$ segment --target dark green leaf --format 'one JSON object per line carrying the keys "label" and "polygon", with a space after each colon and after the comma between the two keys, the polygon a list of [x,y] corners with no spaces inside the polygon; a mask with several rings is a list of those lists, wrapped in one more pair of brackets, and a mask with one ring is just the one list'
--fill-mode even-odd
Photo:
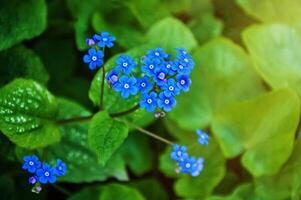
{"label": "dark green leaf", "polygon": [[[47,161],[54,161],[57,159],[62,159],[68,165],[68,173],[59,179],[60,181],[76,183],[98,181],[103,181],[113,176],[119,180],[127,180],[127,175],[125,167],[125,163],[121,156],[115,153],[104,168],[98,162],[96,154],[91,150],[88,144],[88,137],[87,135],[89,123],[87,122],[82,122],[80,123],[75,123],[61,126],[62,138],[60,143],[52,146],[45,150]],[[59,99],[58,103],[59,109],[59,119],[68,119],[73,117],[88,116],[92,113],[80,105],[69,100]]]}
{"label": "dark green leaf", "polygon": [[46,5],[44,0],[32,0],[22,1],[6,0],[2,0],[0,8],[0,50],[8,48],[24,40],[30,39],[41,34],[45,30],[46,26],[46,13],[47,15]]}
{"label": "dark green leaf", "polygon": [[5,86],[0,91],[1,94],[0,99],[0,129],[11,141],[22,147],[33,149],[39,147],[43,147],[55,142],[58,142],[60,138],[60,131],[53,121],[58,111],[56,99],[43,87],[37,83],[31,80],[21,79],[17,79]]}
{"label": "dark green leaf", "polygon": [[117,121],[113,119],[105,112],[99,112],[93,117],[89,127],[88,134],[88,141],[90,146],[95,152],[101,165],[105,165],[110,158],[113,154],[120,146],[124,141],[128,134],[128,127],[123,122]]}
{"label": "dark green leaf", "polygon": [[119,184],[109,184],[111,185],[107,185],[101,188],[101,191],[100,200],[143,200],[145,199],[136,189],[132,188]]}
{"label": "dark green leaf", "polygon": [[20,77],[33,79],[44,85],[48,82],[49,76],[47,72],[44,68],[43,64],[40,59],[35,53],[21,45],[19,45],[0,52],[0,86],[6,84],[16,78]]}

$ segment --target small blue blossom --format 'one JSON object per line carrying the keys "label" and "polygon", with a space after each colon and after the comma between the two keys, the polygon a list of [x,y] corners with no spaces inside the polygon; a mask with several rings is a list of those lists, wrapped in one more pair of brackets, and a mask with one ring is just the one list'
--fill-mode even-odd
{"label": "small blue blossom", "polygon": [[197,158],[196,166],[195,170],[191,172],[191,175],[195,177],[200,175],[200,172],[203,170],[204,166],[204,160],[203,158],[199,158],[198,160]]}
{"label": "small blue blossom", "polygon": [[191,69],[185,65],[182,64],[180,60],[175,60],[174,65],[172,65],[172,69],[175,71],[176,71],[180,74],[190,74]]}
{"label": "small blue blossom", "polygon": [[181,75],[183,74],[179,75],[176,78],[177,82],[177,86],[182,90],[185,92],[188,92],[189,90],[189,86],[191,85],[191,81],[188,75]]}
{"label": "small blue blossom", "polygon": [[57,176],[63,176],[65,175],[67,171],[67,167],[66,164],[59,159],[58,159],[56,163],[55,171]]}
{"label": "small blue blossom", "polygon": [[137,85],[139,89],[142,93],[150,91],[153,87],[153,83],[151,82],[150,81],[148,77],[149,76],[143,76],[142,78],[138,79],[137,84]]}
{"label": "small blue blossom", "polygon": [[161,61],[158,59],[152,59],[146,58],[143,60],[143,64],[141,68],[141,71],[147,74],[148,75],[153,75],[156,68],[157,70],[158,66],[159,68],[160,66]]}
{"label": "small blue blossom", "polygon": [[157,93],[153,92],[149,93],[151,94],[144,93],[142,94],[142,98],[139,103],[140,107],[147,110],[149,112],[154,112],[157,106]]}
{"label": "small blue blossom", "polygon": [[94,46],[95,44],[95,42],[93,38],[87,38],[86,41],[87,46]]}
{"label": "small blue blossom", "polygon": [[110,84],[110,85],[114,86],[118,81],[118,71],[115,69],[112,70],[112,71],[106,74],[106,79]]}
{"label": "small blue blossom", "polygon": [[174,96],[178,95],[180,92],[180,90],[177,85],[175,80],[171,78],[167,80],[167,83],[161,86],[164,91],[164,93],[167,97]]}
{"label": "small blue blossom", "polygon": [[39,182],[43,184],[45,184],[49,182],[50,183],[55,183],[56,181],[56,169],[50,166],[49,164],[45,163],[42,166],[42,168],[37,170],[36,173],[36,174],[38,177]]}
{"label": "small blue blossom", "polygon": [[89,63],[89,68],[92,70],[96,69],[96,67],[101,67],[103,64],[103,59],[104,55],[102,51],[101,50],[97,50],[93,48],[91,48],[88,50],[88,54],[84,55],[83,59],[84,63]]}
{"label": "small blue blossom", "polygon": [[162,85],[166,84],[167,80],[167,77],[168,73],[166,69],[162,68],[156,68],[154,72],[155,72],[153,76],[154,76],[154,79],[156,84],[161,86]]}
{"label": "small blue blossom", "polygon": [[38,177],[36,176],[31,176],[30,178],[29,176],[28,183],[30,184],[34,184],[38,181]]}
{"label": "small blue blossom", "polygon": [[121,93],[121,97],[123,98],[127,98],[131,95],[136,95],[138,91],[138,87],[136,86],[136,82],[137,82],[136,78],[132,77],[122,76],[119,80],[119,82],[115,84],[113,88],[117,91]]}
{"label": "small blue blossom", "polygon": [[186,49],[184,48],[176,48],[174,49],[178,52],[179,56],[185,56],[189,55]]}
{"label": "small blue blossom", "polygon": [[187,147],[185,146],[179,146],[178,144],[174,144],[176,145],[173,145],[173,150],[170,155],[171,159],[173,159],[175,161],[182,161],[186,158],[188,157],[187,151]]}
{"label": "small blue blossom", "polygon": [[95,34],[93,37],[93,39],[98,41],[98,46],[101,47],[105,47],[105,46],[109,48],[110,48],[115,45],[114,44],[113,42],[117,39],[113,36],[109,35],[109,33],[107,32],[103,32],[101,33],[100,34],[100,35]]}
{"label": "small blue blossom", "polygon": [[148,50],[148,52],[146,56],[149,58],[158,59],[164,58],[168,58],[169,56],[168,54],[164,52],[162,48],[157,48],[153,50]]}
{"label": "small blue blossom", "polygon": [[176,74],[176,70],[175,72],[172,68],[173,63],[174,65],[173,61],[166,61],[162,62],[162,68],[163,68],[167,71],[168,75],[172,75]]}
{"label": "small blue blossom", "polygon": [[31,156],[24,156],[23,161],[24,159],[24,162],[22,167],[25,171],[26,170],[31,173],[35,173],[37,169],[41,167],[41,163],[38,158],[37,156],[33,155]]}
{"label": "small blue blossom", "polygon": [[199,138],[198,137],[198,142],[202,145],[208,145],[209,141],[209,135],[201,130],[199,129],[196,130],[196,134],[197,134]]}
{"label": "small blue blossom", "polygon": [[198,168],[198,163],[196,158],[194,157],[188,157],[183,160],[179,162],[178,163],[180,168],[180,172],[182,173],[186,173],[191,174],[195,172]]}
{"label": "small blue blossom", "polygon": [[133,70],[136,66],[137,65],[133,58],[129,56],[126,55],[123,55],[119,56],[116,60],[116,65],[117,63],[116,69],[118,70],[122,70],[123,73],[128,75],[129,74],[132,72],[132,68]]}
{"label": "small blue blossom", "polygon": [[159,96],[158,102],[158,106],[161,108],[166,112],[170,112],[175,105],[176,105],[176,101],[173,96],[167,97],[162,91]]}

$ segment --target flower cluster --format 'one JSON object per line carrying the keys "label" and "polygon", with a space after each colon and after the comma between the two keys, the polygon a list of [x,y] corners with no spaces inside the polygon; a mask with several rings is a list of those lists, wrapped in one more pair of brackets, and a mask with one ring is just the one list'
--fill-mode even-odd
{"label": "flower cluster", "polygon": [[28,181],[29,183],[34,185],[33,189],[32,190],[33,192],[38,193],[41,191],[41,184],[45,184],[50,183],[52,184],[56,182],[57,177],[63,176],[65,175],[67,171],[67,167],[65,163],[58,159],[56,162],[56,166],[54,167],[47,163],[42,163],[36,155],[33,155],[29,156],[24,156],[23,161],[22,169],[32,174],[34,174],[33,175],[29,177]]}
{"label": "flower cluster", "polygon": [[100,67],[103,65],[104,61],[103,62],[104,54],[104,48],[106,47],[110,48],[114,45],[115,37],[110,35],[106,32],[103,32],[98,35],[99,34],[95,34],[92,38],[87,38],[86,43],[90,48],[88,51],[88,52],[83,58],[84,63],[89,63],[89,68],[92,70],[97,69],[95,68]]}
{"label": "flower cluster", "polygon": [[[188,154],[186,146],[181,146],[177,144],[173,144],[173,150],[170,155],[171,159],[177,162],[177,170],[175,170],[179,173],[189,174],[192,176],[198,176],[203,169],[204,165],[204,158],[201,157],[197,158]],[[203,145],[208,145],[209,135],[204,132],[198,129],[196,132],[199,137],[198,142]]]}
{"label": "flower cluster", "polygon": [[106,79],[115,91],[120,92],[122,98],[128,98],[140,94],[141,96],[139,104],[141,108],[146,110],[149,112],[156,112],[156,117],[160,113],[169,112],[176,104],[175,97],[182,92],[187,92],[191,84],[190,73],[194,66],[194,62],[191,55],[183,48],[176,48],[177,54],[176,59],[172,59],[172,56],[164,52],[162,48],[156,48],[152,50],[148,50],[147,54],[141,59],[141,63],[136,62],[131,56],[125,55],[119,56],[116,60],[116,65],[110,72],[106,74]]}

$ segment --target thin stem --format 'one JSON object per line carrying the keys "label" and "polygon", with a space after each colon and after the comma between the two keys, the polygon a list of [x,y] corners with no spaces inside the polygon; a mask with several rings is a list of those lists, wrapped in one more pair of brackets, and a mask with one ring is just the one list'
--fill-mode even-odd
{"label": "thin stem", "polygon": [[94,116],[92,115],[88,116],[86,116],[76,117],[68,119],[57,120],[59,121],[55,122],[60,125],[68,124],[73,123],[87,121],[89,120]]}
{"label": "thin stem", "polygon": [[73,194],[71,192],[62,187],[57,184],[52,184],[53,187],[59,191],[67,196],[71,196]]}
{"label": "thin stem", "polygon": [[[100,105],[100,110],[103,110],[103,105],[104,91],[105,74],[105,65],[103,65],[102,68],[102,75],[101,90]],[[103,54],[105,51],[105,47],[103,47]]]}
{"label": "thin stem", "polygon": [[131,123],[132,122],[122,121],[124,122],[130,126],[131,126],[142,133],[143,133],[160,141],[170,145],[174,145],[172,144],[174,143],[160,136],[156,135],[156,134],[144,129],[140,127],[135,124]]}
{"label": "thin stem", "polygon": [[135,111],[140,108],[139,104],[136,105],[130,109],[125,111],[114,113],[110,114],[111,117],[118,117],[122,116],[127,115],[134,112]]}

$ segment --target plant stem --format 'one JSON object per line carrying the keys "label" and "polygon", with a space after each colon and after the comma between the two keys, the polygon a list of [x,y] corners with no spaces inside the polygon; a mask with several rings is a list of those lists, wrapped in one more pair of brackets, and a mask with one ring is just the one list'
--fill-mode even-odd
{"label": "plant stem", "polygon": [[102,69],[102,78],[101,87],[101,91],[100,106],[100,110],[103,110],[103,103],[104,93],[104,89],[105,75],[105,66],[103,66]]}
{"label": "plant stem", "polygon": [[64,188],[60,186],[57,184],[52,184],[53,187],[59,191],[67,196],[71,196],[72,193]]}
{"label": "plant stem", "polygon": [[137,125],[127,121],[122,120],[124,121],[122,122],[124,122],[130,126],[131,126],[142,133],[143,133],[160,141],[165,143],[169,145],[173,145],[173,142],[170,141],[160,136],[156,135],[156,134],[142,128],[138,126]]}
{"label": "plant stem", "polygon": [[86,116],[76,117],[68,119],[64,119],[60,120],[57,121],[57,124],[62,125],[72,123],[81,122],[90,120],[93,116],[94,115],[89,115],[91,116]]}
{"label": "plant stem", "polygon": [[125,111],[114,113],[110,114],[111,117],[118,117],[126,115],[131,113],[135,111],[140,108],[139,104],[136,105],[130,109]]}
{"label": "plant stem", "polygon": [[[100,110],[103,110],[103,105],[104,91],[105,74],[105,65],[103,65],[102,68],[102,75],[101,90],[100,105]],[[103,47],[103,55],[105,52],[105,47]]]}

